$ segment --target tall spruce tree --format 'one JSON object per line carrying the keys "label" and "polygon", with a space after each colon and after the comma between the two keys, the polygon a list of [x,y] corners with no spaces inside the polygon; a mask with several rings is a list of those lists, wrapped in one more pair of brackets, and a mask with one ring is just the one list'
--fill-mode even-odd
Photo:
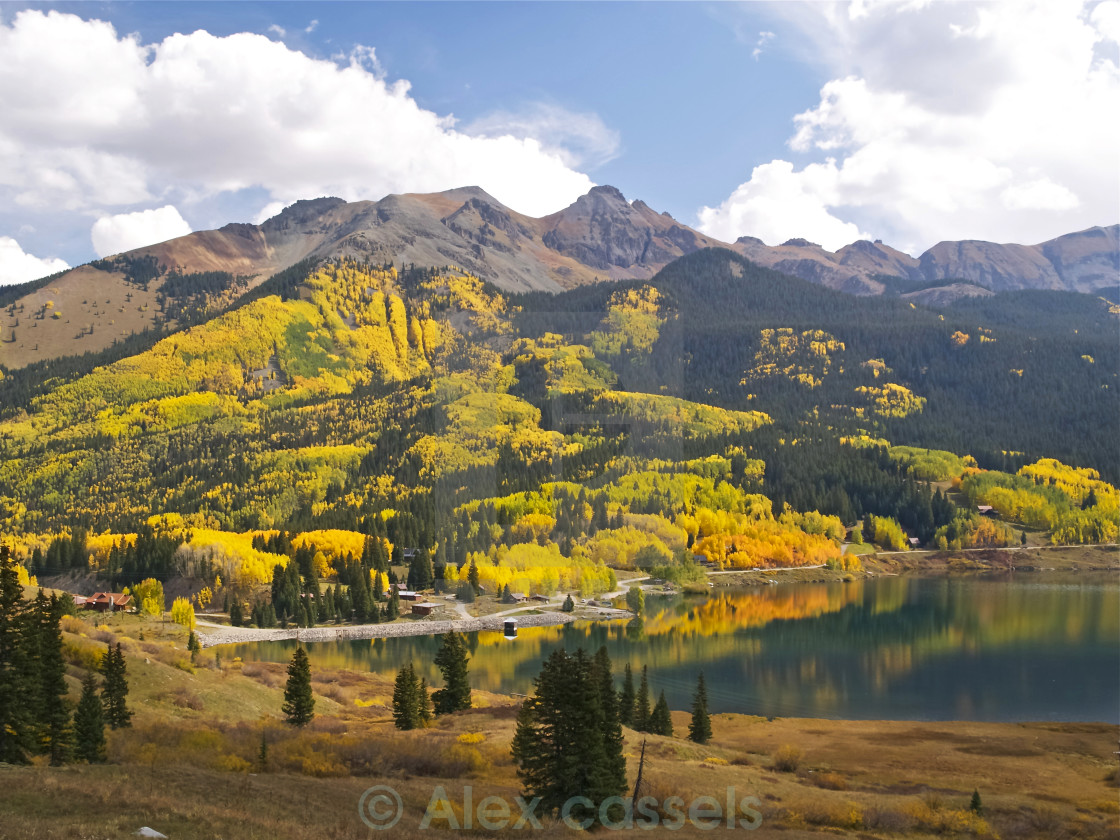
{"label": "tall spruce tree", "polygon": [[102,698],[106,721],[113,730],[131,726],[132,713],[127,707],[126,701],[128,692],[127,671],[120,643],[114,648],[110,645],[102,664],[102,672],[104,679]]}
{"label": "tall spruce tree", "polygon": [[650,716],[649,731],[650,733],[668,737],[673,736],[673,728],[670,711],[665,696],[664,691],[661,691],[657,702]]}
{"label": "tall spruce tree", "polygon": [[400,600],[398,588],[393,585],[386,609],[386,620],[391,621],[397,619],[400,615]]}
{"label": "tall spruce tree", "polygon": [[615,690],[612,664],[605,644],[597,652],[592,663],[592,676],[597,685],[602,714],[602,733],[606,755],[603,769],[605,785],[616,782],[624,788],[626,784],[626,762],[623,754],[624,742],[619,712],[618,696]]}
{"label": "tall spruce tree", "polygon": [[434,659],[434,663],[439,667],[445,682],[445,687],[434,692],[432,698],[436,715],[443,715],[471,709],[471,688],[469,680],[468,665],[469,658],[465,638],[453,630],[444,635],[441,647]]}
{"label": "tall spruce tree", "polygon": [[620,750],[619,743],[604,733],[607,728],[601,698],[601,684],[592,662],[581,649],[574,654],[557,649],[545,662],[535,682],[535,693],[525,701],[520,710],[512,746],[512,753],[526,799],[539,796],[538,812],[555,815],[571,797],[584,796],[592,803],[590,807],[579,804],[569,813],[574,820],[597,819],[600,802],[609,797],[623,795],[626,787],[625,776],[618,773]]}
{"label": "tall spruce tree", "polygon": [[698,676],[696,690],[693,698],[692,709],[692,716],[689,728],[689,739],[698,744],[707,744],[712,736],[712,732],[706,687],[702,671]]}
{"label": "tall spruce tree", "polygon": [[11,764],[22,764],[27,762],[27,749],[30,736],[29,705],[27,701],[33,674],[29,673],[26,661],[26,649],[23,643],[24,611],[22,604],[22,593],[15,562],[7,546],[0,546],[0,762]]}
{"label": "tall spruce tree", "polygon": [[434,581],[434,573],[430,556],[427,551],[417,550],[410,563],[407,581],[408,587],[416,592],[432,588]]}
{"label": "tall spruce tree", "polygon": [[57,596],[48,599],[40,588],[35,600],[32,612],[35,629],[34,635],[39,649],[39,702],[36,709],[40,747],[52,766],[61,766],[70,758],[73,746],[70,706],[67,696],[68,691],[65,680],[66,667],[62,652],[61,613]]}
{"label": "tall spruce tree", "polygon": [[410,730],[423,727],[429,718],[428,704],[429,700],[425,683],[416,674],[413,664],[410,662],[399,669],[395,680],[392,704],[394,722],[397,729]]}
{"label": "tall spruce tree", "polygon": [[310,662],[305,650],[300,644],[295,652],[287,669],[288,677],[285,689],[282,709],[289,724],[296,726],[304,726],[313,719],[315,701],[312,692]]}
{"label": "tall spruce tree", "polygon": [[636,697],[632,670],[630,664],[626,663],[624,670],[623,684],[619,696],[619,722],[627,727],[632,725],[635,710]]}
{"label": "tall spruce tree", "polygon": [[93,763],[105,762],[106,756],[105,725],[103,715],[102,704],[97,692],[97,682],[93,671],[88,671],[84,679],[81,697],[74,715],[74,728],[75,754],[78,759]]}
{"label": "tall spruce tree", "polygon": [[474,558],[472,558],[468,570],[468,582],[476,595],[480,592],[481,588],[480,583],[480,573],[476,562]]}
{"label": "tall spruce tree", "polygon": [[635,701],[635,705],[632,720],[632,726],[636,731],[650,732],[650,720],[651,714],[650,691],[648,677],[648,666],[643,665],[639,686]]}

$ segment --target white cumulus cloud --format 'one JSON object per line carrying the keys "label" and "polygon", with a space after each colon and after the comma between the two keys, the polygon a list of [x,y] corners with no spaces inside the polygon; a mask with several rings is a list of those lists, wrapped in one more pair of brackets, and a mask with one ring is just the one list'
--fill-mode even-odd
{"label": "white cumulus cloud", "polygon": [[241,33],[220,37],[201,30],[145,45],[138,36],[119,34],[110,23],[57,12],[26,10],[0,23],[0,201],[41,222],[87,226],[89,217],[111,216],[172,202],[188,216],[196,202],[247,192],[259,208],[262,192],[267,204],[334,194],[347,200],[376,199],[390,193],[435,191],[476,184],[518,211],[541,216],[567,205],[594,186],[587,175],[573,168],[572,161],[609,152],[617,139],[591,114],[567,131],[544,122],[492,132],[461,131],[454,118],[419,107],[406,81],[390,81],[377,65],[373,48],[360,48],[348,56],[320,60],[260,34]]}
{"label": "white cumulus cloud", "polygon": [[752,176],[719,205],[699,211],[701,229],[726,239],[747,233],[770,241],[799,236],[826,244],[856,226],[914,254],[943,239],[978,239],[1032,243],[1093,225],[1116,223],[1120,217],[1120,74],[1116,53],[1117,1],[1056,3],[1043,0],[983,3],[865,2],[836,6],[778,4],[778,13],[798,24],[837,75],[822,88],[818,105],[795,117],[790,149],[815,160],[799,168],[780,160],[755,168]]}
{"label": "white cumulus cloud", "polygon": [[173,205],[167,205],[160,208],[101,217],[92,225],[91,238],[94,249],[99,258],[162,242],[192,233],[191,228]]}
{"label": "white cumulus cloud", "polygon": [[57,258],[40,258],[24,252],[19,243],[11,237],[0,236],[0,286],[20,283],[44,277],[64,270],[70,267],[65,261]]}

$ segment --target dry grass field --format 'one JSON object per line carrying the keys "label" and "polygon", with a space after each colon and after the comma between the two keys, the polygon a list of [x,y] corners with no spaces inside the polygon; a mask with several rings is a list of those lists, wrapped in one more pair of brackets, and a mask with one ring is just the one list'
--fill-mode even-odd
{"label": "dry grass field", "polygon": [[[451,831],[444,821],[422,830],[420,822],[437,786],[443,786],[460,821],[465,786],[471,786],[474,802],[496,795],[512,805],[519,790],[509,751],[518,699],[475,691],[475,709],[439,720],[429,729],[401,734],[391,725],[391,681],[375,674],[347,671],[313,673],[317,719],[302,731],[281,722],[284,665],[222,660],[207,650],[192,665],[181,626],[132,616],[65,619],[69,682],[75,699],[80,678],[108,643],[122,642],[129,668],[134,727],[109,733],[109,764],[58,768],[0,766],[1,836],[8,838],[126,838],[147,825],[177,840],[200,838],[422,838]],[[730,787],[761,817],[761,835],[796,839],[847,835],[865,838],[1000,837],[1005,840],[1118,838],[1117,727],[1107,724],[835,721],[715,715],[713,743],[701,747],[685,739],[689,715],[676,711],[674,739],[625,732],[631,783],[646,739],[645,794],[658,800],[712,796],[722,804]],[[390,785],[401,797],[403,816],[390,833],[374,832],[361,821],[358,801],[372,785]],[[452,833],[502,837],[525,836],[518,829],[488,830],[476,826]],[[530,836],[565,837],[572,829],[547,821]],[[713,836],[686,820],[677,837]],[[974,789],[982,796],[982,815],[967,810]]]}

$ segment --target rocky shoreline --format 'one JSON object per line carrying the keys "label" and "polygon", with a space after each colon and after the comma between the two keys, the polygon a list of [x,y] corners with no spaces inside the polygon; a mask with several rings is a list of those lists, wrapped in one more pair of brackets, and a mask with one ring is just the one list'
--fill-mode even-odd
{"label": "rocky shoreline", "polygon": [[516,619],[519,628],[560,625],[583,620],[615,620],[632,618],[632,614],[624,610],[610,609],[584,610],[572,613],[552,612],[524,615],[503,614],[469,619],[433,620],[419,619],[400,623],[349,625],[307,628],[263,629],[242,627],[237,628],[200,621],[198,637],[202,647],[295,639],[306,642],[338,641],[413,636],[439,635],[452,630],[459,632],[491,631],[502,630],[505,620]]}

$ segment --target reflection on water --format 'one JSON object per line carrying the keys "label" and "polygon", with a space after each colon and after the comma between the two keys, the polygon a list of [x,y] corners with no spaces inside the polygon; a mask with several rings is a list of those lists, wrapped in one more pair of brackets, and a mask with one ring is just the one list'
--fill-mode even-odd
{"label": "reflection on water", "polygon": [[[709,597],[649,597],[644,621],[521,629],[515,641],[496,631],[470,634],[472,684],[496,692],[528,692],[544,658],[556,647],[596,649],[605,643],[619,673],[627,661],[636,671],[648,664],[654,693],[664,690],[671,708],[688,709],[697,672],[704,670],[713,711],[780,716],[888,719],[1084,720],[1116,722],[1120,717],[1120,587],[1115,576],[1079,575],[1041,581],[1018,578],[882,578],[845,584],[789,584],[761,588],[718,590]],[[309,644],[313,665],[391,673],[411,659],[431,682],[440,683],[431,661],[440,643],[432,636]],[[231,656],[286,662],[296,642],[229,646]]]}

